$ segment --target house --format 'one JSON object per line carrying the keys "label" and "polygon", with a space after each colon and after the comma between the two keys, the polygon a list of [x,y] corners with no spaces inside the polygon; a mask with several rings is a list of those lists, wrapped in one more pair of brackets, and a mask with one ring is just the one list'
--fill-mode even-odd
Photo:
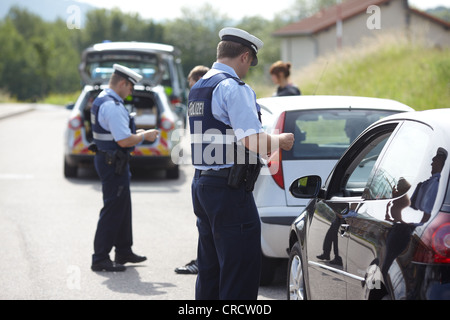
{"label": "house", "polygon": [[407,0],[348,0],[323,10],[312,16],[295,23],[290,24],[276,31],[273,35],[281,38],[281,58],[285,61],[290,61],[296,70],[309,64],[319,57],[345,46],[353,46],[361,42],[363,38],[399,30],[407,35],[416,32],[422,33],[431,44],[442,47],[450,47],[450,23],[439,19],[422,11],[410,7]]}

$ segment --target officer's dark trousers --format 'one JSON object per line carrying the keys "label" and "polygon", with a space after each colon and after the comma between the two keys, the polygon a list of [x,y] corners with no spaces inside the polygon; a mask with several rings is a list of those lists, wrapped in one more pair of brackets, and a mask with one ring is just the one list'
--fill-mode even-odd
{"label": "officer's dark trousers", "polygon": [[232,189],[227,186],[227,179],[219,177],[201,176],[197,169],[192,184],[192,194],[194,211],[197,217],[197,225],[199,233],[198,250],[198,259],[199,271],[196,284],[196,300],[218,300],[257,299],[261,265],[261,227],[258,212],[251,192],[246,192],[244,186],[238,189]]}
{"label": "officer's dark trousers", "polygon": [[130,180],[130,172],[128,167],[124,170],[124,174],[120,175],[115,175],[115,167],[112,165],[107,165],[103,154],[97,154],[95,157],[95,166],[102,183],[103,201],[103,207],[101,210],[94,241],[94,245],[93,264],[109,258],[109,254],[113,247],[115,247],[116,254],[127,255],[131,253],[132,239]]}

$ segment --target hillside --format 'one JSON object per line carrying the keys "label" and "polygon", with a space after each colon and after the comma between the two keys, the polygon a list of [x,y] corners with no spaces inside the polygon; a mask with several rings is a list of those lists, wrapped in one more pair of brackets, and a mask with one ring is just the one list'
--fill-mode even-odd
{"label": "hillside", "polygon": [[[302,94],[309,95],[348,95],[387,98],[397,100],[410,106],[417,110],[436,108],[450,108],[450,49],[429,48],[423,41],[415,39],[414,43],[404,38],[394,35],[377,39],[372,38],[356,48],[344,49],[339,53],[328,56],[318,60],[312,65],[302,70],[294,72],[290,79],[301,88]],[[274,90],[273,86],[269,89],[258,88],[259,96],[271,95]]]}

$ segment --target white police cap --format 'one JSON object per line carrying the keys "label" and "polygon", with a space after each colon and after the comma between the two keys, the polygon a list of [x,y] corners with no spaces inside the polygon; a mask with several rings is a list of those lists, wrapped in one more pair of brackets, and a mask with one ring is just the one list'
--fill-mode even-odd
{"label": "white police cap", "polygon": [[114,64],[113,66],[114,72],[115,73],[124,78],[128,80],[135,85],[136,84],[140,81],[141,81],[143,77],[137,73],[130,69],[124,66],[118,64]]}
{"label": "white police cap", "polygon": [[252,66],[256,66],[258,63],[257,53],[263,46],[263,42],[258,38],[241,29],[229,27],[223,29],[219,32],[219,36],[222,41],[230,41],[237,42],[250,48],[254,51],[255,58],[252,63]]}

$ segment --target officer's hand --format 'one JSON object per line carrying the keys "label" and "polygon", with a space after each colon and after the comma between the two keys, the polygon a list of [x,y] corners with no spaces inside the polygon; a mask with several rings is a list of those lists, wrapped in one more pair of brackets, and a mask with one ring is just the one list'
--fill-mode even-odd
{"label": "officer's hand", "polygon": [[292,149],[294,142],[294,134],[292,133],[281,133],[279,136],[279,144],[280,148],[286,151],[288,151]]}
{"label": "officer's hand", "polygon": [[151,129],[153,130],[149,130],[145,131],[144,136],[145,134],[145,140],[152,142],[154,142],[157,138],[159,134],[159,131],[155,129]]}

